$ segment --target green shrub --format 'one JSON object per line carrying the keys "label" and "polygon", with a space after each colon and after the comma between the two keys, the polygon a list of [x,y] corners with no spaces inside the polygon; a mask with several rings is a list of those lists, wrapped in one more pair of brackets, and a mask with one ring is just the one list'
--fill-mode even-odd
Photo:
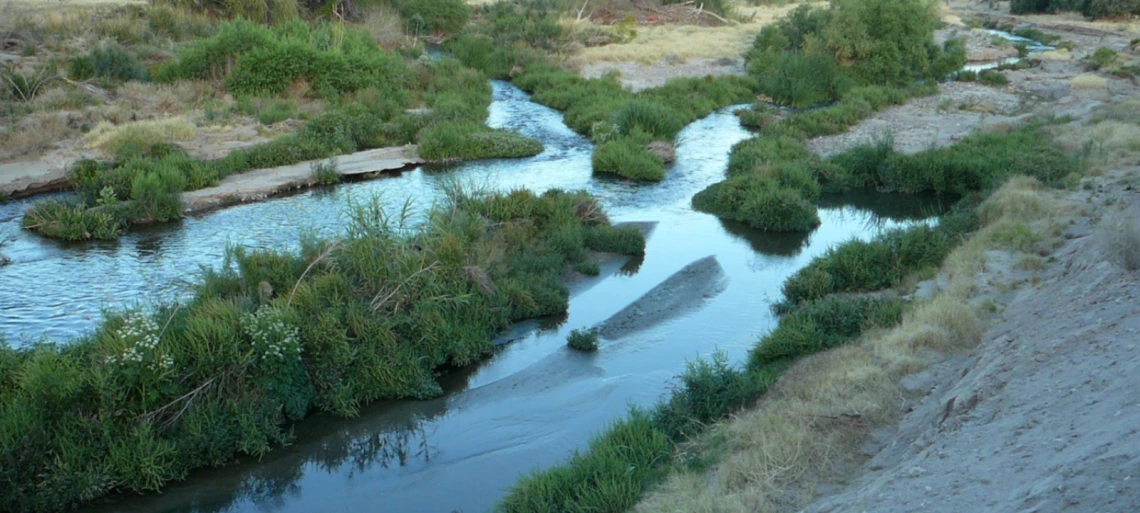
{"label": "green shrub", "polygon": [[748,367],[754,370],[803,356],[824,351],[855,340],[863,330],[872,327],[890,327],[902,321],[903,305],[900,300],[860,296],[840,296],[828,295],[820,299],[803,302],[781,317],[777,328],[761,339],[759,343],[750,351]]}
{"label": "green shrub", "polygon": [[749,72],[757,77],[760,90],[771,97],[776,103],[798,107],[806,107],[838,99],[851,84],[843,70],[832,56],[819,53],[766,52],[755,55],[749,64]]}
{"label": "green shrub", "polygon": [[1091,62],[1096,70],[1113,68],[1112,67],[1118,63],[1118,55],[1116,51],[1106,47],[1098,47],[1091,57]]}
{"label": "green shrub", "polygon": [[36,231],[46,236],[63,240],[74,241],[93,239],[111,240],[117,237],[123,228],[122,213],[115,207],[88,208],[86,205],[50,199],[37,202],[26,212],[22,221],[22,228]]}
{"label": "green shrub", "polygon": [[681,113],[662,104],[641,99],[634,99],[625,103],[615,112],[612,120],[622,135],[631,135],[639,133],[645,133],[666,140],[672,140],[685,125],[686,121]]}
{"label": "green shrub", "polygon": [[1010,12],[1014,14],[1044,13],[1049,11],[1050,0],[1011,0],[1010,5]]}
{"label": "green shrub", "polygon": [[134,80],[145,80],[149,77],[146,68],[139,62],[137,58],[116,43],[110,43],[92,49],[88,56],[75,58],[69,62],[69,75],[76,79],[81,80],[97,77],[124,82]]}
{"label": "green shrub", "polygon": [[598,350],[598,337],[597,332],[589,329],[583,330],[576,329],[571,331],[567,338],[567,345],[571,348],[580,351],[591,352]]}
{"label": "green shrub", "polygon": [[1008,84],[1008,79],[1002,72],[986,69],[977,74],[977,81],[982,84],[993,87],[1000,87]]}
{"label": "green shrub", "polygon": [[409,32],[416,33],[434,33],[438,35],[448,35],[456,33],[465,26],[471,15],[471,9],[461,0],[395,0],[395,5],[408,26]]}
{"label": "green shrub", "polygon": [[599,224],[588,227],[583,235],[583,242],[587,248],[595,251],[631,255],[644,255],[646,241],[644,235],[636,227],[630,226],[617,227],[605,224]]}
{"label": "green shrub", "polygon": [[809,231],[820,225],[820,221],[816,209],[799,191],[780,184],[772,179],[753,179],[748,176],[736,176],[710,186],[693,197],[692,204],[694,209],[728,219],[743,221],[753,228],[775,232],[796,232]]}
{"label": "green shrub", "polygon": [[664,179],[664,164],[659,158],[649,153],[644,145],[631,138],[623,137],[604,143],[596,148],[592,157],[593,172],[602,173],[609,173],[637,180],[659,181]]}
{"label": "green shrub", "polygon": [[334,185],[340,182],[342,178],[337,169],[337,161],[334,159],[328,159],[330,160],[314,162],[311,166],[311,181],[321,185]]}
{"label": "green shrub", "polygon": [[1082,5],[1081,11],[1082,15],[1092,19],[1111,18],[1119,18],[1137,14],[1140,14],[1140,1],[1136,0],[1086,0]]}

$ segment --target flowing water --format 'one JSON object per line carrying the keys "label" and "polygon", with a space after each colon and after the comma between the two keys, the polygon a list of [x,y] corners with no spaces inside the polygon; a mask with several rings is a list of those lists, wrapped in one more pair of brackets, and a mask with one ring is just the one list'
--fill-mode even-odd
{"label": "flowing water", "polygon": [[[15,343],[45,337],[63,341],[94,327],[103,308],[178,296],[199,265],[218,266],[228,242],[261,247],[294,247],[301,230],[337,231],[347,202],[379,194],[386,203],[399,206],[409,196],[425,208],[454,180],[497,188],[525,187],[538,191],[556,188],[589,190],[602,201],[614,221],[657,221],[643,259],[576,293],[565,318],[548,320],[482,363],[444,376],[446,395],[433,401],[377,403],[352,420],[319,415],[296,424],[296,441],[258,461],[244,460],[228,467],[198,471],[159,494],[116,497],[89,510],[101,512],[478,512],[487,510],[522,473],[559,462],[610,421],[624,414],[630,404],[649,405],[666,393],[686,361],[721,350],[734,362],[742,361],[748,348],[775,323],[769,308],[785,278],[831,246],[854,237],[868,238],[881,229],[922,220],[949,204],[935,198],[874,194],[846,195],[822,200],[821,227],[810,234],[773,236],[691,210],[691,195],[722,178],[731,145],[750,136],[727,109],[691,124],[680,135],[675,163],[662,183],[640,184],[592,176],[590,166],[591,143],[567,128],[557,112],[530,102],[526,95],[509,84],[495,82],[489,125],[516,129],[545,143],[547,149],[535,158],[467,163],[449,168],[421,168],[399,176],[317,190],[267,202],[233,207],[152,230],[134,232],[114,243],[58,245],[17,229],[24,201],[0,206],[0,230],[16,238],[4,248],[13,263],[0,269],[0,329]],[[575,353],[564,346],[568,331],[601,322],[692,261],[715,254],[729,279],[727,288],[698,309],[656,327],[615,340],[603,340],[597,354]]]}

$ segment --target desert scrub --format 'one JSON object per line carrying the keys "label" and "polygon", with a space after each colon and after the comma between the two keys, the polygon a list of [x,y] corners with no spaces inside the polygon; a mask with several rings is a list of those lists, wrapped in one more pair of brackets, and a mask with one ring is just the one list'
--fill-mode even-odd
{"label": "desert scrub", "polygon": [[289,437],[289,422],[318,411],[351,417],[365,404],[381,398],[431,398],[443,392],[435,379],[440,366],[466,366],[492,352],[492,336],[520,320],[565,312],[569,292],[561,279],[568,268],[589,258],[584,233],[610,225],[594,199],[584,192],[551,191],[538,196],[526,190],[479,194],[451,190],[445,201],[415,220],[367,201],[350,210],[344,235],[336,239],[303,238],[298,252],[231,247],[222,267],[204,271],[189,302],[110,314],[91,335],[66,345],[40,344],[21,349],[0,347],[0,502],[17,511],[55,511],[115,491],[152,491],[198,467],[226,464],[239,454],[261,456]]}
{"label": "desert scrub", "polygon": [[977,82],[988,86],[995,87],[1005,86],[1009,82],[1007,77],[1001,72],[993,70],[983,70],[977,74],[976,78]]}
{"label": "desert scrub", "polygon": [[598,335],[596,331],[588,329],[579,330],[574,328],[567,337],[567,345],[572,349],[587,352],[592,352],[598,350]]}

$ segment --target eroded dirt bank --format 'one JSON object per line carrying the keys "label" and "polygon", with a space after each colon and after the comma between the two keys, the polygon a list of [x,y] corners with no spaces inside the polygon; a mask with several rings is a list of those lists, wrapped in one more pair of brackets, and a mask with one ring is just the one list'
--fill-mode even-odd
{"label": "eroded dirt bank", "polygon": [[1096,512],[1140,510],[1140,392],[1135,383],[1140,371],[1140,303],[1140,276],[1108,262],[1097,238],[1078,228],[1069,235],[1077,237],[1055,254],[1056,262],[1040,275],[1040,285],[1019,291],[1003,313],[1001,321],[984,335],[982,344],[967,357],[949,359],[903,381],[904,389],[931,393],[914,406],[897,427],[881,429],[863,449],[874,454],[853,487],[819,501],[805,511],[948,512],[971,511]]}

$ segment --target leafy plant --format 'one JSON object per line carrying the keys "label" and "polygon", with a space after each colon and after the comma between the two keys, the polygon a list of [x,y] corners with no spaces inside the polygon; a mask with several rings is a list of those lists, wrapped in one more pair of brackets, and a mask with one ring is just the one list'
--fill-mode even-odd
{"label": "leafy plant", "polygon": [[567,345],[571,348],[579,351],[590,352],[598,350],[598,336],[595,330],[580,330],[576,329],[571,331],[567,338]]}

